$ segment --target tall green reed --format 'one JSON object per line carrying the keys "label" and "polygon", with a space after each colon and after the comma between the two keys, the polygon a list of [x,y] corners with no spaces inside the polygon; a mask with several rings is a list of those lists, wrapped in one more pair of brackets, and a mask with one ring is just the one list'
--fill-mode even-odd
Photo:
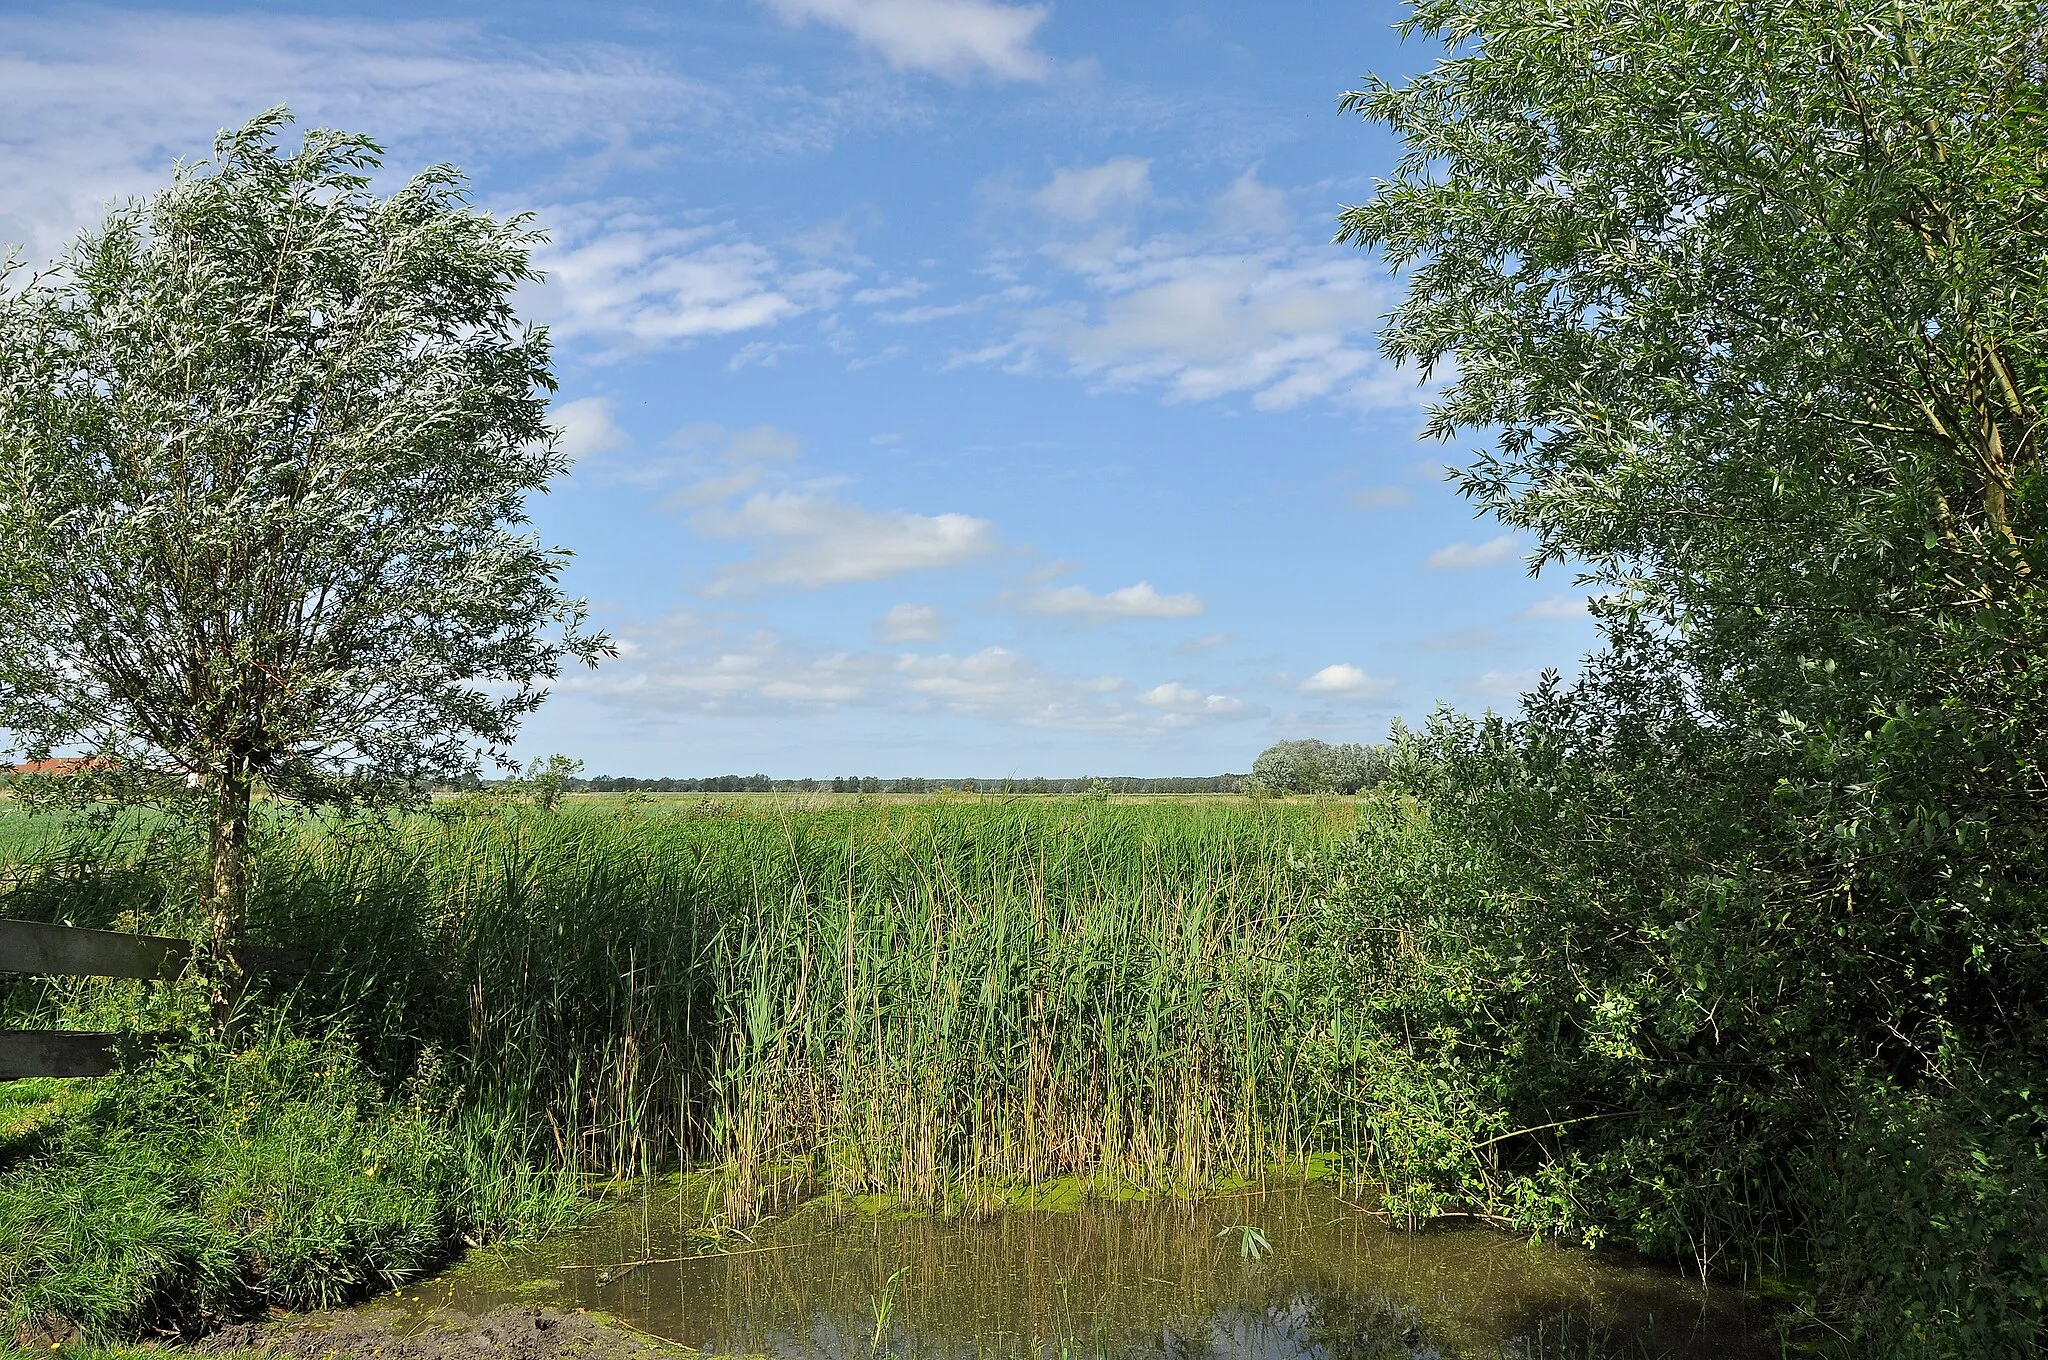
{"label": "tall green reed", "polygon": [[1081,1174],[1189,1186],[1252,1170],[1326,1142],[1333,1111],[1325,1068],[1326,999],[1301,949],[1326,847],[1346,817],[1318,806],[1029,802],[845,807],[700,805],[677,812],[583,805],[545,814],[515,807],[421,818],[371,833],[306,823],[271,848],[256,915],[265,935],[312,946],[324,961],[297,1003],[344,1017],[384,1071],[408,1071],[429,1046],[461,1054],[467,1104],[525,1130],[528,1156],[591,1173],[638,1174],[678,1165],[720,1164],[730,1172],[729,1211],[743,1217],[786,1180],[935,1201],[967,1184]]}

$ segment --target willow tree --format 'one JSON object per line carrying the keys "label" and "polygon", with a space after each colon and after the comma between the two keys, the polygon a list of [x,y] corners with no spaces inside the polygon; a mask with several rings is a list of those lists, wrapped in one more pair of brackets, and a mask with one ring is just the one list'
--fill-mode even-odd
{"label": "willow tree", "polygon": [[1459,930],[1495,953],[1461,1016],[1404,1016],[1409,1033],[1444,1034],[1445,1065],[1499,1054],[1487,1078],[1514,1138],[1497,1154],[1557,1219],[1709,1263],[1805,1236],[1868,1354],[2038,1354],[2048,1335],[2045,1295],[2048,1032],[2048,596],[2048,3],[2032,0],[1417,0],[1407,30],[1445,44],[1444,60],[1406,84],[1370,83],[1347,103],[1406,142],[1397,174],[1342,218],[1342,238],[1379,249],[1409,284],[1381,339],[1389,354],[1446,370],[1433,429],[1483,438],[1463,477],[1466,493],[1597,590],[1604,642],[1572,685],[1546,684],[1513,722],[1435,722],[1418,749],[1439,759],[1415,775],[1443,828],[1470,832],[1502,879]]}
{"label": "willow tree", "polygon": [[179,168],[162,191],[115,210],[50,269],[0,290],[0,722],[20,757],[87,756],[63,788],[71,798],[117,799],[168,783],[196,788],[208,838],[206,895],[216,944],[241,932],[252,876],[251,817],[255,792],[325,807],[391,804],[504,750],[567,656],[593,663],[606,647],[558,584],[567,553],[543,548],[527,529],[524,501],[566,468],[544,414],[553,383],[546,332],[520,323],[511,306],[537,240],[523,218],[500,219],[470,207],[458,172],[435,166],[384,198],[370,189],[382,150],[364,135],[310,131],[294,153],[279,146],[290,115],[277,109],[218,139],[211,160]]}

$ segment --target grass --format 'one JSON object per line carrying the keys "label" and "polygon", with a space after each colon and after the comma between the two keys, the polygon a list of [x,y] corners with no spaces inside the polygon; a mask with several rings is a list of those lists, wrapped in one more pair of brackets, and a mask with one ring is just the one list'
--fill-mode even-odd
{"label": "grass", "polygon": [[171,1050],[96,1084],[33,1156],[0,1177],[0,1287],[15,1325],[32,1329],[80,1328],[95,1336],[187,1333],[270,1307],[311,1308],[339,1303],[406,1280],[440,1261],[465,1232],[511,1220],[537,1222],[570,1206],[536,1194],[513,1215],[504,1203],[478,1202],[501,1184],[467,1163],[462,1123],[444,1116],[427,1081],[388,1096],[360,1066],[347,1043],[272,1032],[233,1048],[203,1042]]}

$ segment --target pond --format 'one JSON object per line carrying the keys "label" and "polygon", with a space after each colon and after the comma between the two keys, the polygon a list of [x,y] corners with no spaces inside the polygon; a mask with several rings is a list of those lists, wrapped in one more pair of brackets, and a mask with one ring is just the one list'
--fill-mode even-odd
{"label": "pond", "polygon": [[1693,1357],[1732,1360],[1778,1354],[1769,1314],[1735,1288],[1706,1289],[1624,1256],[1542,1245],[1477,1227],[1402,1233],[1346,1202],[1339,1190],[1318,1182],[1193,1202],[1077,1200],[1059,1209],[1016,1209],[985,1219],[906,1215],[881,1205],[817,1204],[741,1235],[707,1235],[674,1195],[625,1203],[532,1252],[481,1256],[407,1293],[403,1307],[477,1314],[511,1302],[602,1311],[640,1330],[702,1350],[804,1360],[867,1360],[871,1357],[1259,1357],[1263,1360],[1459,1357]]}

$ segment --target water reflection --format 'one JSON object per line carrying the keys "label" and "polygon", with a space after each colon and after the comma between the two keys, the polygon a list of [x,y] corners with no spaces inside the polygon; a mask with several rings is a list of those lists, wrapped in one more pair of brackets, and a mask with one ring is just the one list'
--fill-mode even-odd
{"label": "water reflection", "polygon": [[[845,1216],[817,1206],[737,1240],[707,1247],[692,1213],[674,1197],[640,1199],[532,1254],[473,1261],[419,1291],[421,1304],[475,1313],[509,1301],[603,1310],[649,1332],[704,1350],[803,1360],[963,1360],[1001,1357],[1266,1358],[1273,1360],[1665,1357],[1734,1360],[1776,1353],[1768,1318],[1736,1291],[1689,1286],[1671,1272],[1587,1252],[1537,1245],[1482,1230],[1395,1233],[1322,1187],[1306,1186],[1201,1203],[1089,1203],[1067,1212],[1016,1211],[982,1222],[906,1216]],[[1258,1229],[1272,1253],[1245,1250],[1245,1228]]]}

